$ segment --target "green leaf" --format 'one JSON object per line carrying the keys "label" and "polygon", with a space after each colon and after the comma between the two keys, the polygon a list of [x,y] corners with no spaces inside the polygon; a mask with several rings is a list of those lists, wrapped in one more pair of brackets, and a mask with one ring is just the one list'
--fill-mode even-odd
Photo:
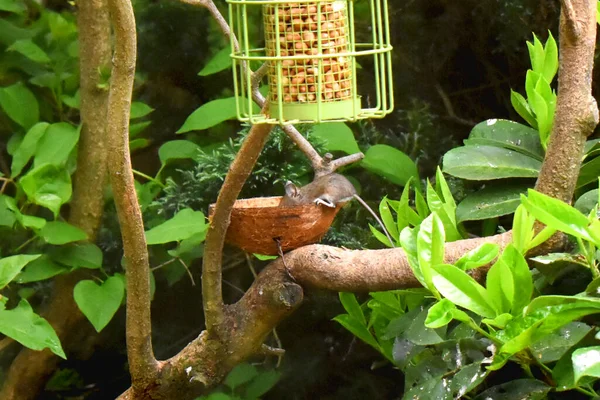
{"label": "green leaf", "polygon": [[49,164],[45,164],[31,170],[21,178],[19,182],[29,201],[47,208],[54,213],[55,217],[58,215],[61,205],[65,203],[70,199],[72,192],[70,175],[66,170],[57,168],[56,166]]}
{"label": "green leaf", "polygon": [[502,183],[485,187],[470,194],[465,197],[458,206],[456,213],[458,222],[489,219],[494,218],[512,213],[516,210],[520,203],[520,195],[524,193],[534,185],[534,181],[530,184],[522,183]]}
{"label": "green leaf", "polygon": [[74,289],[73,294],[75,301],[82,312],[92,324],[99,333],[111,320],[119,308],[123,300],[125,292],[124,280],[122,276],[116,275],[109,278],[99,286],[93,281],[89,280],[85,280],[78,282]]}
{"label": "green leaf", "polygon": [[52,221],[45,224],[45,226],[38,232],[38,236],[42,237],[48,244],[59,245],[77,241],[86,240],[87,238],[87,234],[79,228],[64,222],[58,221]]}
{"label": "green leaf", "polygon": [[541,222],[555,229],[577,237],[594,242],[587,229],[589,222],[587,218],[573,207],[561,201],[535,191],[530,189],[527,197],[522,196],[522,203],[527,210]]}
{"label": "green leaf", "polygon": [[511,103],[513,107],[517,112],[532,128],[537,129],[537,122],[529,105],[524,97],[520,93],[516,92],[511,89]]}
{"label": "green leaf", "polygon": [[31,91],[22,83],[18,82],[8,87],[0,88],[0,105],[6,114],[15,122],[27,130],[39,120],[39,108],[37,100]]}
{"label": "green leaf", "polygon": [[547,395],[553,388],[550,386],[539,380],[531,379],[514,379],[509,382],[497,385],[490,388],[481,393],[472,400],[485,400],[489,399],[498,400],[512,400],[516,399],[539,400],[543,400],[547,399]]}
{"label": "green leaf", "polygon": [[376,228],[369,224],[369,227],[371,232],[378,241],[379,241],[386,246],[390,248],[394,247],[394,244],[390,242],[390,241],[385,234],[381,232]]}
{"label": "green leaf", "polygon": [[194,143],[190,141],[184,140],[174,140],[165,143],[160,147],[158,152],[160,161],[163,166],[170,160],[175,159],[193,159],[198,153],[200,147]]}
{"label": "green leaf", "polygon": [[277,371],[271,370],[262,373],[258,376],[252,381],[248,384],[245,390],[245,399],[251,400],[256,399],[268,392],[279,381],[281,374]]}
{"label": "green leaf", "polygon": [[311,136],[321,139],[324,143],[325,149],[330,152],[337,151],[342,151],[348,154],[353,154],[361,152],[352,131],[344,122],[336,122],[334,123],[317,124],[313,126]]}
{"label": "green leaf", "polygon": [[48,279],[63,273],[68,272],[68,269],[53,262],[50,258],[43,254],[42,256],[31,262],[26,266],[16,278],[15,281],[20,284],[40,281]]}
{"label": "green leaf", "polygon": [[544,147],[547,146],[552,124],[552,115],[550,115],[550,106],[539,91],[538,87],[540,82],[544,81],[543,77],[539,78],[536,88],[528,99],[532,108],[536,114],[536,119],[538,123],[538,128],[541,142]]}
{"label": "green leaf", "polygon": [[150,142],[148,139],[143,138],[140,138],[136,139],[130,140],[129,145],[130,152],[132,152],[138,149],[144,148],[148,146],[149,146]]}
{"label": "green leaf", "polygon": [[551,83],[557,72],[558,68],[558,50],[556,42],[549,30],[549,36],[546,42],[545,47],[545,52],[544,63],[543,68],[541,72],[543,76],[547,82]]}
{"label": "green leaf", "polygon": [[24,137],[22,141],[13,154],[13,157],[11,167],[11,175],[13,178],[19,175],[24,167],[35,153],[40,140],[46,132],[50,124],[44,122],[40,122],[31,127]]}
{"label": "green leaf", "polygon": [[353,318],[349,314],[337,315],[333,320],[339,323],[346,329],[352,333],[352,334],[378,351],[383,352],[381,347],[366,326],[366,325]]}
{"label": "green leaf", "polygon": [[431,211],[431,213],[436,213],[443,225],[446,241],[451,242],[462,238],[456,226],[456,212],[453,199],[451,204],[444,203],[428,180],[427,185],[427,201],[428,207]]}
{"label": "green leaf", "polygon": [[11,13],[22,14],[27,9],[25,5],[22,1],[16,0],[0,0],[0,11],[13,12]]}
{"label": "green leaf", "polygon": [[215,54],[198,74],[200,76],[208,76],[220,72],[232,67],[232,61],[230,56],[231,52],[231,47],[230,45]]}
{"label": "green leaf", "polygon": [[27,264],[35,260],[40,257],[40,254],[32,255],[18,254],[20,255],[16,255],[7,257],[0,259],[0,289],[3,288],[11,282],[20,272]]}
{"label": "green leaf", "polygon": [[497,256],[499,252],[499,245],[492,243],[485,243],[462,255],[460,259],[455,264],[456,267],[462,270],[468,270],[477,268],[491,263]]}
{"label": "green leaf", "polygon": [[48,63],[51,61],[47,54],[38,46],[30,39],[22,39],[14,42],[11,46],[6,49],[6,51],[14,51],[19,53],[31,60],[37,63],[41,63],[43,64]]}
{"label": "green leaf", "polygon": [[433,275],[433,283],[438,291],[445,297],[455,304],[467,309],[481,316],[489,318],[494,318],[497,314],[489,299],[487,291],[470,276],[458,268],[451,265],[440,264],[431,268],[438,273]]}
{"label": "green leaf", "polygon": [[507,293],[507,296],[512,304],[512,315],[520,315],[525,307],[530,303],[533,292],[533,280],[527,263],[522,253],[517,250],[517,248],[510,244],[505,249],[500,259],[511,270],[511,274],[506,276],[504,280],[511,278],[513,281],[512,287],[514,288],[514,293],[512,297]]}
{"label": "green leaf", "polygon": [[236,100],[234,96],[229,98],[214,100],[206,103],[192,113],[186,120],[181,128],[176,133],[184,133],[196,130],[205,130],[228,120],[237,118],[236,104]]}
{"label": "green leaf", "polygon": [[589,214],[592,210],[598,203],[599,189],[594,189],[587,192],[580,196],[575,203],[574,206],[576,209],[585,215]]}
{"label": "green leaf", "polygon": [[144,129],[151,125],[153,123],[150,121],[143,121],[145,122],[131,123],[130,124],[129,131],[129,135],[130,139],[134,138],[136,136],[141,133]]}
{"label": "green leaf", "polygon": [[146,104],[142,102],[132,102],[131,107],[130,115],[130,119],[135,119],[143,117],[149,114],[154,111],[154,109]]}
{"label": "green leaf", "polygon": [[538,176],[541,165],[540,161],[520,153],[506,149],[490,146],[476,145],[454,148],[445,154],[443,160],[443,171],[449,174],[460,178],[472,180],[488,180],[515,177],[530,178],[534,178]]}
{"label": "green leaf", "polygon": [[5,195],[0,195],[0,226],[5,226],[12,229],[14,225],[17,220],[15,213],[11,209],[8,204],[13,199]]}
{"label": "green leaf", "polygon": [[147,231],[146,232],[146,240],[148,245],[160,244],[183,240],[189,238],[195,234],[203,233],[208,227],[205,216],[202,212],[193,210],[188,208],[180,211],[171,219]]}
{"label": "green leaf", "polygon": [[427,288],[435,294],[437,293],[432,281],[432,267],[439,264],[443,263],[444,255],[444,249],[445,237],[443,224],[435,212],[433,213],[422,222],[417,238],[417,242],[418,260],[420,269]]}
{"label": "green leaf", "polygon": [[355,320],[366,326],[366,320],[363,312],[361,307],[357,300],[355,295],[353,293],[349,293],[339,292],[339,298],[341,303],[347,313]]}
{"label": "green leaf", "polygon": [[545,54],[542,44],[536,36],[537,35],[533,34],[533,45],[529,42],[527,42],[530,58],[532,69],[537,72],[541,72],[543,70]]}
{"label": "green leaf", "polygon": [[79,130],[71,124],[65,122],[52,124],[48,127],[45,133],[40,140],[35,152],[34,163],[34,168],[46,164],[54,165],[60,167],[65,165],[71,153],[78,141],[79,137]]}
{"label": "green leaf", "polygon": [[510,312],[515,292],[515,287],[511,271],[510,269],[502,257],[489,269],[486,279],[486,286],[489,298],[493,303],[497,312],[497,315],[508,313]]}
{"label": "green leaf", "polygon": [[242,363],[233,368],[226,378],[224,384],[232,390],[234,390],[238,387],[254,379],[259,374],[255,366],[247,363]]}
{"label": "green leaf", "polygon": [[530,346],[533,355],[535,353],[537,360],[545,364],[551,362],[557,361],[579,342],[592,330],[592,327],[582,322],[571,322],[563,327]]}
{"label": "green leaf", "polygon": [[33,350],[41,350],[48,348],[55,354],[66,360],[66,356],[62,348],[58,337],[50,324],[44,319],[35,313],[27,301],[23,299],[19,302],[18,306],[11,310],[5,310],[3,304],[0,313],[0,332],[27,347]]}
{"label": "green leaf", "polygon": [[386,229],[390,235],[394,240],[398,240],[399,234],[398,227],[393,217],[390,207],[389,201],[386,196],[380,203],[379,208],[379,213]]}
{"label": "green leaf", "polygon": [[453,313],[456,309],[456,306],[449,300],[444,298],[433,305],[428,311],[427,317],[424,324],[428,327],[433,329],[438,328],[445,326],[453,320]]}
{"label": "green leaf", "polygon": [[523,206],[519,205],[516,210],[513,220],[513,234],[512,241],[515,246],[520,252],[524,252],[528,247],[534,235],[534,229],[535,217],[531,216]]}
{"label": "green leaf", "polygon": [[55,251],[52,255],[53,260],[73,268],[79,268],[96,269],[102,267],[103,254],[99,247],[91,243],[83,243],[81,244],[73,244],[62,246]]}
{"label": "green leaf", "polygon": [[390,146],[384,145],[374,145],[368,149],[361,164],[367,170],[381,176],[398,185],[405,185],[412,178],[419,179],[417,168],[415,163],[404,153]]}
{"label": "green leaf", "polygon": [[585,162],[582,166],[580,170],[578,179],[576,185],[578,189],[592,183],[595,183],[600,175],[600,157],[595,157],[589,161]]}
{"label": "green leaf", "polygon": [[66,94],[61,95],[61,99],[63,102],[65,104],[71,108],[79,110],[80,108],[81,101],[80,96],[80,90],[78,89],[73,96],[70,96]]}
{"label": "green leaf", "polygon": [[467,141],[465,139],[465,145],[475,144],[489,145],[509,149],[542,161],[544,157],[544,150],[541,145],[539,135],[537,130],[518,123],[513,121],[500,119],[492,119],[477,124],[472,130]]}
{"label": "green leaf", "polygon": [[592,347],[588,347],[575,350],[572,355],[573,368],[574,372],[574,381],[575,385],[584,376],[589,376],[599,378],[600,376],[600,346],[594,346]]}

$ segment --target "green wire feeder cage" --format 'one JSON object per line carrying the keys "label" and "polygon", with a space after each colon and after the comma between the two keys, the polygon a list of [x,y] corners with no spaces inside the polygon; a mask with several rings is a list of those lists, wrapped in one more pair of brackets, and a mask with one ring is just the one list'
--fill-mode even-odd
{"label": "green wire feeder cage", "polygon": [[[239,40],[239,49],[232,53],[238,119],[254,124],[261,123],[281,124],[294,123],[317,123],[331,121],[353,121],[369,118],[380,118],[390,113],[393,107],[390,34],[387,0],[227,0],[229,7],[230,27]],[[247,65],[254,67],[268,61],[269,113],[258,112],[252,100],[251,72]],[[363,5],[370,4],[370,31],[371,43],[356,43],[354,27],[354,2]],[[374,72],[368,83],[375,88],[360,87],[369,93],[369,107],[363,108],[357,85],[357,58],[362,56],[371,57],[372,63],[368,69]],[[249,15],[255,15],[256,6],[262,7],[265,48],[254,48],[250,47]]]}

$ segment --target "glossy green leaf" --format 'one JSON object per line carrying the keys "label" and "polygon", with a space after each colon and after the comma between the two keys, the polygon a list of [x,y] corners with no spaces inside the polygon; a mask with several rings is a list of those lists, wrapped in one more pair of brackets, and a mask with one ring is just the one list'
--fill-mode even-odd
{"label": "glossy green leaf", "polygon": [[148,139],[142,138],[138,138],[129,141],[129,146],[130,152],[132,152],[138,149],[146,148],[150,145],[150,141]]}
{"label": "glossy green leaf", "polygon": [[398,227],[390,209],[390,205],[389,201],[386,196],[380,203],[379,208],[379,213],[382,221],[390,236],[396,240],[398,239],[399,235]]}
{"label": "glossy green leaf", "polygon": [[513,213],[520,204],[520,195],[526,192],[528,188],[533,187],[534,183],[532,180],[531,184],[523,183],[501,183],[487,186],[482,189],[469,194],[461,201],[457,207],[456,213],[458,222],[489,219]]}
{"label": "glossy green leaf", "polygon": [[406,227],[401,231],[400,236],[400,243],[407,256],[410,266],[415,276],[424,287],[427,287],[418,261],[417,240],[418,236],[419,228],[412,228]]}
{"label": "glossy green leaf", "polygon": [[40,281],[48,279],[63,273],[68,272],[68,269],[53,262],[50,258],[43,254],[42,256],[27,264],[26,266],[16,278],[15,281],[21,284]]}
{"label": "glossy green leaf", "polygon": [[0,194],[0,226],[4,226],[10,228],[12,228],[17,220],[15,213],[10,209],[7,202],[13,199],[8,196]]}
{"label": "glossy green leaf", "polygon": [[528,247],[532,239],[533,239],[535,218],[528,213],[524,206],[520,205],[516,209],[513,221],[513,236],[512,241],[515,246],[520,252],[524,252]]}
{"label": "glossy green leaf", "polygon": [[455,305],[449,300],[445,298],[435,303],[432,307],[429,308],[426,320],[425,319],[424,325],[430,328],[439,328],[445,326],[449,323],[454,319],[453,314],[454,311],[457,310]]}
{"label": "glossy green leaf", "polygon": [[544,155],[544,151],[540,142],[538,131],[519,123],[513,121],[500,119],[490,119],[476,125],[472,130],[469,136],[469,139],[465,141],[465,145],[474,144],[481,144],[504,148],[522,153],[542,162]]}
{"label": "glossy green leaf", "polygon": [[589,223],[587,217],[571,206],[561,201],[535,191],[530,189],[527,197],[522,196],[522,203],[529,213],[537,218],[541,222],[555,229],[574,236],[593,241],[587,229]]}
{"label": "glossy green leaf", "polygon": [[574,381],[575,385],[584,376],[589,376],[597,378],[600,378],[600,346],[594,346],[592,347],[588,347],[575,350],[572,355],[573,368],[574,372]]}
{"label": "glossy green leaf", "polygon": [[208,62],[205,66],[198,74],[200,76],[208,76],[225,70],[231,68],[232,64],[232,61],[230,56],[231,52],[231,46],[227,46],[227,47],[217,52]]}
{"label": "glossy green leaf", "polygon": [[163,166],[170,160],[177,159],[192,159],[198,154],[200,147],[193,142],[185,140],[174,140],[165,143],[160,147],[158,152],[160,161]]}
{"label": "glossy green leaf", "polygon": [[409,326],[404,333],[405,338],[418,345],[432,345],[441,343],[445,341],[445,329],[434,329],[431,327],[426,326],[425,322],[429,314],[427,308],[421,310],[411,322]]}
{"label": "glossy green leaf", "polygon": [[27,264],[35,260],[40,257],[40,254],[32,255],[19,254],[17,255],[6,257],[0,259],[0,289],[3,288],[11,282],[21,271]]}
{"label": "glossy green leaf", "polygon": [[23,299],[19,303],[14,309],[6,310],[3,303],[0,312],[0,332],[27,347],[33,350],[42,350],[47,348],[60,357],[66,360],[66,356],[61,346],[59,339],[51,325],[44,319],[35,313],[27,301]]}
{"label": "glossy green leaf", "polygon": [[123,300],[125,293],[125,288],[123,276],[116,275],[109,278],[100,285],[91,280],[85,280],[78,282],[74,288],[73,295],[75,301],[82,312],[99,333],[111,320],[119,308]]}
{"label": "glossy green leaf", "polygon": [[543,363],[553,362],[558,360],[589,333],[593,328],[583,322],[571,322],[554,332],[548,335],[541,340],[531,345],[531,350],[538,360]]}
{"label": "glossy green leaf", "polygon": [[382,349],[369,330],[367,329],[366,324],[363,324],[349,315],[347,314],[336,316],[333,320],[339,323],[346,329],[361,340],[371,346],[375,349],[379,351]]}
{"label": "glossy green leaf", "polygon": [[511,89],[511,103],[513,107],[521,117],[535,129],[537,129],[537,122],[530,107],[526,100],[520,93],[516,92]]}
{"label": "glossy green leaf", "polygon": [[194,235],[205,231],[208,227],[205,216],[202,212],[189,209],[183,209],[176,214],[173,218],[147,231],[146,232],[146,240],[148,245],[160,244],[183,240],[189,238]]}
{"label": "glossy green leaf", "polygon": [[453,199],[450,204],[446,204],[440,197],[428,181],[427,184],[427,201],[428,207],[431,211],[431,213],[436,213],[443,225],[446,241],[450,242],[458,240],[462,238],[456,226],[456,220],[455,209]]}
{"label": "glossy green leaf", "polygon": [[533,178],[537,177],[542,163],[538,160],[520,153],[506,149],[490,146],[476,145],[454,148],[445,154],[443,160],[443,168],[444,172],[460,178],[472,180],[488,180],[514,177],[529,178]]}
{"label": "glossy green leaf", "polygon": [[30,39],[22,39],[16,41],[10,46],[5,51],[14,51],[19,53],[31,60],[37,63],[41,63],[43,64],[48,63],[51,61],[47,54],[38,46]]}
{"label": "glossy green leaf", "polygon": [[390,248],[394,247],[394,244],[390,242],[390,241],[385,234],[381,232],[376,228],[369,224],[369,227],[371,232],[378,241],[379,241],[386,246]]}
{"label": "glossy green leaf", "polygon": [[71,180],[69,173],[63,169],[50,164],[45,164],[31,170],[20,179],[19,183],[30,201],[49,209],[57,216],[60,209],[61,205],[69,201],[72,193]]}
{"label": "glossy green leaf", "polygon": [[417,168],[415,163],[405,154],[399,150],[387,145],[374,145],[368,149],[361,164],[367,170],[381,176],[398,185],[404,185],[412,178],[419,179]]}
{"label": "glossy green leaf", "polygon": [[470,276],[458,268],[451,265],[440,264],[431,268],[437,273],[433,277],[433,283],[438,291],[445,297],[455,304],[474,312],[479,315],[484,317],[493,318],[496,316],[496,312],[489,298],[486,290]]}
{"label": "glossy green leaf", "polygon": [[86,240],[87,238],[87,234],[79,228],[64,222],[58,221],[52,221],[45,224],[45,226],[38,232],[38,236],[42,237],[48,244],[59,245],[77,241]]}
{"label": "glossy green leaf", "polygon": [[68,123],[54,123],[48,127],[44,135],[42,136],[36,149],[34,160],[34,167],[38,167],[45,164],[48,164],[60,167],[65,165],[71,152],[79,140],[79,132],[78,128]]}
{"label": "glossy green leaf", "polygon": [[325,149],[330,152],[337,151],[341,151],[347,154],[353,154],[361,152],[352,131],[344,122],[336,122],[334,123],[314,124],[311,135],[320,139],[324,142]]}
{"label": "glossy green leaf", "polygon": [[150,121],[142,121],[144,122],[130,123],[129,131],[129,135],[130,139],[134,138],[139,134],[145,129],[153,123]]}
{"label": "glossy green leaf", "polygon": [[44,122],[40,122],[31,127],[31,129],[27,132],[19,146],[17,148],[13,155],[11,167],[11,175],[13,178],[19,175],[24,167],[35,153],[40,140],[46,132],[50,124]]}
{"label": "glossy green leaf", "polygon": [[455,264],[456,267],[462,270],[468,270],[477,268],[489,264],[498,256],[499,250],[499,245],[492,243],[485,243],[462,255],[460,259]]}
{"label": "glossy green leaf", "polygon": [[436,292],[432,279],[433,274],[432,269],[433,266],[443,263],[444,257],[445,234],[443,225],[437,214],[433,213],[422,222],[417,238],[417,242],[418,260],[421,272],[427,288],[435,294]]}
{"label": "glossy green leaf", "polygon": [[99,247],[91,243],[84,243],[80,244],[71,244],[59,247],[52,255],[52,260],[73,268],[81,268],[96,269],[102,267],[103,254]]}
{"label": "glossy green leaf", "polygon": [[532,69],[537,72],[542,72],[544,65],[545,53],[542,44],[539,40],[535,34],[533,34],[533,43],[527,42],[527,45],[529,52]]}
{"label": "glossy green leaf", "polygon": [[436,170],[436,191],[440,197],[444,204],[449,216],[453,216],[455,212],[456,208],[456,203],[449,187],[440,167],[438,166]]}
{"label": "glossy green leaf", "polygon": [[22,127],[28,129],[39,121],[39,108],[37,100],[31,91],[24,85],[20,81],[11,86],[0,88],[0,105],[4,111],[11,119]]}
{"label": "glossy green leaf", "polygon": [[204,130],[210,128],[223,122],[237,117],[236,104],[235,96],[227,98],[214,100],[206,103],[192,113],[186,120],[181,128],[176,132],[177,134],[198,130]]}
{"label": "glossy green leaf", "polygon": [[539,380],[531,379],[514,379],[509,382],[494,386],[484,391],[472,399],[475,400],[487,400],[491,399],[496,400],[513,400],[517,399],[538,400],[545,400],[552,387]]}

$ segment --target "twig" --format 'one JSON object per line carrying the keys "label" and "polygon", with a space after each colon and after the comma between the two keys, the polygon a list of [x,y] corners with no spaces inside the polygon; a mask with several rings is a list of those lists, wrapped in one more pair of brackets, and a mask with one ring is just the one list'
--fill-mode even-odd
{"label": "twig", "polygon": [[189,268],[185,262],[179,257],[177,257],[177,260],[182,264],[186,271],[191,281],[192,285],[192,286],[196,286],[195,281],[191,272]]}
{"label": "twig", "polygon": [[467,120],[460,117],[456,115],[453,105],[448,96],[440,84],[436,82],[435,85],[436,90],[441,98],[447,113],[449,119],[458,123],[472,128],[477,124],[473,121]]}
{"label": "twig", "polygon": [[158,364],[153,353],[151,338],[149,262],[142,218],[135,188],[128,143],[130,110],[136,60],[136,31],[133,10],[130,0],[109,0],[108,4],[115,38],[111,82],[109,91],[107,140],[109,145],[108,163],[116,208],[122,235],[127,281],[126,328],[127,352],[134,393],[142,393],[157,376]]}

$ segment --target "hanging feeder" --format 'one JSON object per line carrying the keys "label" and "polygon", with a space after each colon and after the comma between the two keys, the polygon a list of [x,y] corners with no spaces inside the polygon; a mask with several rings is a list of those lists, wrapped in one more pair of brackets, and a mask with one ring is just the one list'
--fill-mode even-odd
{"label": "hanging feeder", "polygon": [[[357,43],[354,27],[354,0],[227,0],[229,7],[230,26],[239,41],[239,48],[232,52],[235,91],[238,118],[251,124],[264,123],[278,124],[297,123],[318,123],[330,121],[353,121],[369,118],[380,118],[390,113],[393,107],[391,63],[391,51],[387,0],[370,0],[370,43]],[[267,113],[262,113],[253,105],[251,69],[268,62],[268,95],[269,109]],[[369,106],[365,108],[359,92],[357,77],[357,59],[361,57],[371,58],[372,76],[368,77],[369,87],[362,87],[369,95]],[[265,46],[261,48],[253,48],[249,44],[258,40],[250,30],[251,18],[261,6]],[[232,49],[236,48],[232,36]],[[362,68],[359,73],[366,73]]]}

